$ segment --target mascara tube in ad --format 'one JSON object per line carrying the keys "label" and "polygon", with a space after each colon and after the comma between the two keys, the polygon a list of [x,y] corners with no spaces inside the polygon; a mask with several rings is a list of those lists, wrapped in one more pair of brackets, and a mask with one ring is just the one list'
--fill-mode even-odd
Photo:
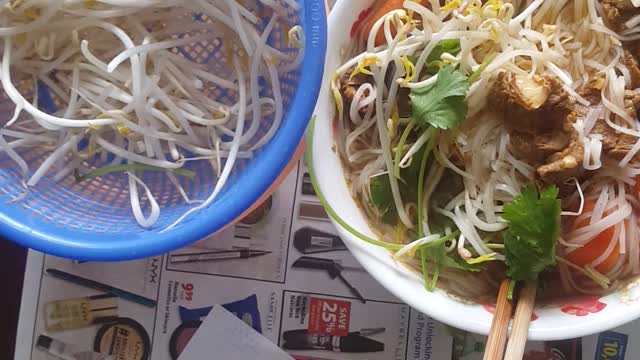
{"label": "mascara tube in ad", "polygon": [[323,334],[309,333],[308,330],[302,329],[298,330],[290,330],[283,333],[284,344],[281,346],[285,349],[290,350],[327,350],[336,352],[353,353],[380,352],[384,351],[384,344],[376,340],[363,336],[358,332],[352,332],[345,336],[336,336]]}

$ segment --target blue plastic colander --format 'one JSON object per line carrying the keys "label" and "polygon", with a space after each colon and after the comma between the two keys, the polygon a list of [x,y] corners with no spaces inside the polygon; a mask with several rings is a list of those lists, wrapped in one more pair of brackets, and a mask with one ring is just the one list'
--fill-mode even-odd
{"label": "blue plastic colander", "polygon": [[[298,71],[280,77],[286,115],[275,137],[249,160],[238,161],[224,189],[209,207],[191,216],[170,231],[160,232],[193,206],[185,203],[176,189],[163,174],[151,172],[143,174],[143,181],[149,186],[162,210],[160,217],[152,228],[144,229],[137,224],[131,210],[126,176],[122,174],[110,174],[78,183],[70,176],[56,183],[50,176],[43,179],[24,198],[20,198],[24,192],[19,169],[4,153],[0,153],[0,235],[23,245],[46,253],[69,258],[104,261],[129,260],[163,253],[190,244],[215,232],[236,219],[256,202],[275,181],[292,158],[301,140],[314,108],[322,81],[326,46],[326,18],[323,0],[298,0],[300,7],[298,11],[291,10],[290,16],[299,18],[295,22],[303,26],[305,42],[303,63]],[[216,179],[210,167],[193,161],[186,166],[198,174],[193,181],[184,179],[181,183],[191,199],[206,199],[213,189]],[[180,53],[210,67],[211,71],[216,71],[223,56],[219,41],[207,45],[180,49]],[[49,152],[35,148],[20,153],[33,169],[46,158]],[[6,123],[13,113],[14,104],[0,91],[0,110]],[[46,91],[39,91],[40,106],[49,111],[55,111],[55,105]],[[285,39],[273,35],[269,42],[275,48],[286,49]],[[228,94],[218,93],[212,96],[223,103]],[[269,128],[266,122],[263,127],[260,131],[265,131]]]}

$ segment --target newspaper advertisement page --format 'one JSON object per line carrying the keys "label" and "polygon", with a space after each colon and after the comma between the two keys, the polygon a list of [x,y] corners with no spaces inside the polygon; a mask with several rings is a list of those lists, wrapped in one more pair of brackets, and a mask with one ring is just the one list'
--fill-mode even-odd
{"label": "newspaper advertisement page", "polygon": [[177,360],[214,307],[219,305],[297,360],[356,360],[451,359],[456,343],[456,331],[408,307],[379,285],[350,254],[315,195],[305,165],[301,162],[269,199],[239,223],[188,247],[159,256],[134,261],[109,263],[76,261],[33,252],[29,256],[15,359],[47,360],[56,358],[51,349],[55,344],[63,344],[78,353],[102,354],[107,359],[130,360]]}

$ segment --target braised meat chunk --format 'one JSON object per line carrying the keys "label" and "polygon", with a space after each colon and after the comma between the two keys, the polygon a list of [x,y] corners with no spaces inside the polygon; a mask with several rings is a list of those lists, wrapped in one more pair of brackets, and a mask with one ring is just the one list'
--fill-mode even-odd
{"label": "braised meat chunk", "polygon": [[355,74],[354,76],[350,76],[352,75],[356,67],[354,66],[346,72],[339,80],[339,86],[340,92],[343,98],[345,109],[349,109],[359,87],[367,82],[372,83],[374,79],[369,75],[362,73]]}
{"label": "braised meat chunk", "polygon": [[569,145],[570,138],[565,132],[547,132],[538,134],[518,131],[510,131],[510,145],[513,152],[521,158],[525,158],[529,163],[538,164],[543,163],[547,158],[553,154],[561,151]]}
{"label": "braised meat chunk", "polygon": [[638,61],[635,57],[628,49],[624,51],[623,63],[629,71],[630,76],[631,80],[631,87],[634,89],[640,87],[640,69]]}
{"label": "braised meat chunk", "polygon": [[[606,123],[602,118],[595,123],[592,133],[602,135],[603,153],[616,160],[620,160],[626,156],[639,139],[637,137],[617,131]],[[638,109],[640,106],[640,96],[635,91],[629,90],[625,90],[625,111],[632,117],[636,117]]]}
{"label": "braised meat chunk", "polygon": [[555,184],[562,188],[566,180],[572,177],[579,177],[583,171],[582,167],[584,148],[573,125],[577,117],[574,105],[558,80],[550,76],[539,76],[532,78],[504,72],[497,77],[490,94],[490,105],[502,118],[510,132],[510,147],[516,156],[535,167],[539,180],[546,184]]}
{"label": "braised meat chunk", "polygon": [[620,161],[624,156],[625,157],[638,140],[636,137],[618,132],[607,124],[602,120],[598,120],[596,123],[592,132],[602,136],[603,152],[612,158]]}
{"label": "braised meat chunk", "polygon": [[[373,76],[363,73],[358,73],[352,76],[352,75],[357,66],[354,65],[340,78],[338,86],[344,102],[345,109],[349,109],[360,86],[366,83],[374,84]],[[399,116],[404,118],[412,116],[410,95],[409,97],[410,89],[400,87],[397,91],[396,101],[398,106]],[[395,71],[395,67],[390,66],[386,74],[390,74]],[[363,108],[360,112],[363,117],[366,112]],[[391,75],[386,78],[392,79]],[[387,86],[392,85],[387,82]]]}
{"label": "braised meat chunk", "polygon": [[492,88],[489,102],[495,111],[503,116],[506,126],[517,131],[535,133],[546,132],[555,129],[571,111],[568,94],[562,90],[562,86],[557,79],[547,76],[537,76],[533,78],[516,75],[512,73],[504,72],[499,74]]}
{"label": "braised meat chunk", "polygon": [[640,14],[640,9],[635,7],[631,1],[632,0],[600,0],[605,20],[608,26],[616,32],[620,32],[626,29],[625,23],[634,16]]}

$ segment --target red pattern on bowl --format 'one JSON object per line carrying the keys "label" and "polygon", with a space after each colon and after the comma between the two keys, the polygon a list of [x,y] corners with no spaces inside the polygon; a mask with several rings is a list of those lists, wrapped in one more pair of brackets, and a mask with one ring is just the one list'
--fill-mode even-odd
{"label": "red pattern on bowl", "polygon": [[562,306],[560,310],[564,313],[571,315],[582,317],[593,313],[597,313],[603,310],[607,305],[606,303],[600,302],[598,296],[589,296],[585,298],[585,297],[574,299],[574,301],[567,305]]}

